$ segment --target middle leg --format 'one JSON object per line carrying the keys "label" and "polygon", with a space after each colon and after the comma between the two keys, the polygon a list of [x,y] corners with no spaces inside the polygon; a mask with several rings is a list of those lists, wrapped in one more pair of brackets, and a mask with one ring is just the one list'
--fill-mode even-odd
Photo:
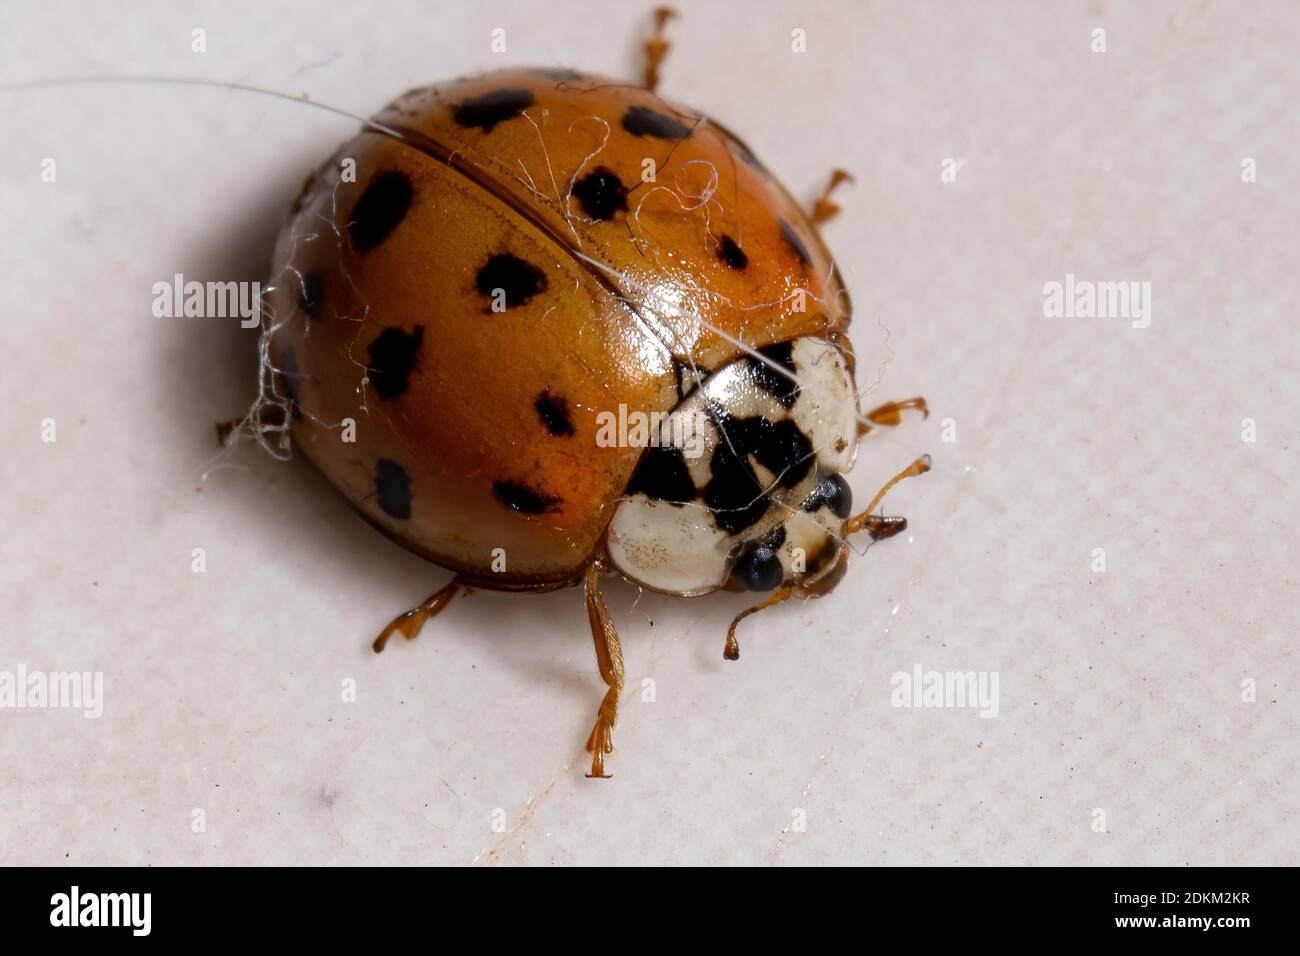
{"label": "middle leg", "polygon": [[624,667],[619,637],[599,589],[600,567],[594,563],[587,570],[584,581],[586,603],[599,670],[607,689],[598,711],[597,719],[586,744],[586,750],[592,754],[592,767],[589,778],[606,778],[604,756],[613,752],[612,731],[617,719],[618,699],[624,685]]}

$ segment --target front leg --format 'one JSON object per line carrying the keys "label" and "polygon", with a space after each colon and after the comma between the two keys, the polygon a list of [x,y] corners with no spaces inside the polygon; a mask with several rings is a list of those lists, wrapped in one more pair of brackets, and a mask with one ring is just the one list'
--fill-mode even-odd
{"label": "front leg", "polygon": [[781,585],[770,596],[758,604],[743,611],[736,615],[728,629],[724,646],[724,659],[732,661],[738,660],[740,652],[739,645],[735,634],[738,624],[747,617],[762,610],[772,607],[789,599],[794,593],[792,585]]}

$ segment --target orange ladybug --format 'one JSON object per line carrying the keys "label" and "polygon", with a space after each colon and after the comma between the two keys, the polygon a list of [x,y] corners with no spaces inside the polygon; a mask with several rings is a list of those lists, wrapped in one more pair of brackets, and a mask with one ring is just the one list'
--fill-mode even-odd
{"label": "orange ladybug", "polygon": [[850,300],[815,225],[835,214],[828,193],[848,175],[838,172],[808,216],[738,137],[714,120],[654,95],[667,11],[659,11],[643,86],[557,69],[513,69],[408,92],[382,111],[306,182],[278,239],[264,317],[262,395],[249,420],[259,433],[291,437],[360,515],[400,545],[456,573],[450,584],[388,626],[373,645],[378,652],[395,631],[409,638],[463,586],[510,591],[541,591],[583,584],[599,668],[607,689],[587,744],[594,777],[603,777],[624,676],[618,635],[600,593],[601,575],[616,572],[638,586],[681,596],[744,588],[767,596],[731,623],[723,653],[737,658],[736,625],[745,615],[787,599],[825,594],[846,572],[846,537],[862,529],[878,540],[903,530],[906,520],[870,514],[892,483],[930,467],[923,457],[903,471],[855,516],[846,480],[861,435],[877,424],[898,424],[902,408],[927,409],[919,397],[860,414],[849,339]]}

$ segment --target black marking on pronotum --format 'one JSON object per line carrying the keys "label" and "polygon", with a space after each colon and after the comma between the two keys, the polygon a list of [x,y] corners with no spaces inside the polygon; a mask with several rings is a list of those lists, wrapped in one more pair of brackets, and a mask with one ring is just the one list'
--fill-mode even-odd
{"label": "black marking on pronotum", "polygon": [[297,421],[302,419],[302,412],[300,406],[300,390],[299,386],[300,370],[297,360],[295,351],[292,346],[286,346],[282,350],[279,358],[277,372],[281,390],[288,401],[291,412],[292,418]]}
{"label": "black marking on pronotum", "polygon": [[717,445],[710,462],[710,480],[704,491],[704,501],[712,512],[716,525],[727,533],[736,534],[758,522],[768,511],[770,489],[760,481],[749,458],[753,458],[776,477],[778,484],[791,489],[807,476],[814,463],[811,443],[794,422],[787,419],[774,423],[760,417],[733,419],[718,410],[714,417],[727,439]]}
{"label": "black marking on pronotum", "polygon": [[493,493],[499,502],[512,510],[529,515],[539,515],[553,509],[561,500],[557,497],[546,495],[520,484],[507,481],[498,481],[493,483]]}
{"label": "black marking on pronotum", "polygon": [[477,273],[476,284],[479,291],[492,299],[499,288],[504,294],[506,308],[522,305],[545,289],[547,285],[546,275],[541,269],[510,253],[499,253],[491,256]]}
{"label": "black marking on pronotum", "polygon": [[783,238],[788,243],[802,263],[806,265],[811,264],[812,260],[811,255],[805,243],[785,220],[780,220],[780,227]]}
{"label": "black marking on pronotum", "polygon": [[621,121],[622,127],[628,132],[639,137],[649,136],[667,140],[680,140],[691,136],[691,127],[687,126],[670,116],[643,106],[632,106],[625,113]]}
{"label": "black marking on pronotum", "polygon": [[465,127],[476,127],[489,134],[496,125],[521,115],[524,110],[534,105],[535,99],[533,93],[526,89],[500,89],[491,91],[465,101],[456,106],[453,113],[453,119],[459,125]]}
{"label": "black marking on pronotum", "polygon": [[598,167],[574,183],[572,193],[578,200],[585,214],[592,220],[603,221],[611,219],[617,211],[626,212],[628,191],[616,174],[606,167]]}
{"label": "black marking on pronotum", "polygon": [[779,525],[769,535],[745,546],[732,568],[731,576],[747,590],[759,592],[771,591],[780,585],[784,579],[784,571],[777,554],[778,549],[784,544],[786,536],[785,525]]}
{"label": "black marking on pronotum", "polygon": [[751,376],[755,384],[770,394],[786,409],[793,408],[798,396],[797,370],[792,355],[793,342],[787,341],[767,346],[756,350],[761,355],[790,373],[790,376],[784,375],[766,363],[752,356],[747,357]]}
{"label": "black marking on pronotum", "polygon": [[409,386],[409,378],[417,363],[424,333],[423,326],[416,326],[411,333],[395,327],[385,329],[369,346],[370,361],[368,366],[370,383],[381,399],[390,400],[402,394]]}
{"label": "black marking on pronotum", "polygon": [[571,420],[567,400],[561,395],[552,394],[549,390],[543,390],[536,398],[534,406],[543,424],[552,435],[559,436],[570,436],[574,434],[575,430]]}
{"label": "black marking on pronotum", "polygon": [[411,516],[411,484],[409,476],[401,465],[391,460],[381,458],[376,460],[375,485],[377,502],[380,509],[390,517],[401,520],[408,520]]}
{"label": "black marking on pronotum", "polygon": [[749,261],[747,256],[735,241],[728,235],[724,234],[721,239],[718,251],[718,257],[733,269],[742,270],[746,268]]}
{"label": "black marking on pronotum", "polygon": [[299,282],[298,306],[307,316],[315,318],[323,300],[324,290],[324,276],[318,272],[302,273]]}
{"label": "black marking on pronotum", "polygon": [[825,505],[839,518],[847,519],[852,509],[852,490],[842,475],[835,473],[823,479],[806,500],[802,509],[807,512],[815,512]]}
{"label": "black marking on pronotum", "polygon": [[787,488],[793,488],[806,478],[815,463],[811,442],[794,421],[786,419],[773,423],[763,418],[752,418],[734,421],[739,426],[744,446],[765,468],[776,476],[778,483]]}
{"label": "black marking on pronotum", "polygon": [[704,489],[703,498],[718,528],[730,534],[736,534],[758,522],[768,510],[769,502],[765,489],[760,485],[752,467],[746,459],[745,450],[737,444],[737,437],[728,428],[727,433],[732,441],[721,441],[715,450],[710,462],[710,480]]}
{"label": "black marking on pronotum", "polygon": [[627,494],[642,493],[653,499],[661,500],[676,504],[682,504],[694,500],[698,494],[680,450],[674,447],[660,446],[650,446],[635,470],[627,488]]}
{"label": "black marking on pronotum", "polygon": [[372,179],[353,209],[349,218],[348,228],[353,248],[358,252],[366,252],[378,246],[404,219],[413,197],[413,187],[404,172],[390,171]]}

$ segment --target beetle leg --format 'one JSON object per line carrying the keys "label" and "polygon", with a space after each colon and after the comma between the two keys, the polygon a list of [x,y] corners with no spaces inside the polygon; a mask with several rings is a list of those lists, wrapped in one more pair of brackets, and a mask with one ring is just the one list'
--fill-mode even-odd
{"label": "beetle leg", "polygon": [[377,653],[382,652],[390,637],[395,633],[400,631],[407,641],[412,640],[416,637],[427,620],[443,610],[460,588],[462,582],[456,576],[448,584],[425,600],[422,604],[401,614],[388,625],[373,643],[372,648]]}
{"label": "beetle leg", "polygon": [[[926,400],[921,395],[905,400],[885,403],[866,413],[864,417],[876,425],[899,426],[902,422],[902,411],[906,409],[912,409],[920,411],[924,418],[928,418],[929,410]],[[861,436],[873,430],[870,425],[864,422],[859,422],[857,433]]]}
{"label": "beetle leg", "polygon": [[669,46],[663,35],[666,21],[678,15],[671,7],[664,6],[657,8],[654,12],[655,25],[653,34],[644,44],[646,62],[644,73],[644,87],[651,92],[655,91],[659,81],[659,67],[668,52]]}
{"label": "beetle leg", "polygon": [[829,183],[821,195],[815,199],[811,213],[811,217],[814,224],[821,224],[833,218],[840,210],[840,206],[829,199],[831,194],[843,181],[854,182],[854,177],[845,170],[837,168],[832,171]]}
{"label": "beetle leg", "polygon": [[724,659],[735,661],[739,656],[739,646],[735,636],[736,628],[740,621],[757,612],[783,602],[791,597],[794,589],[789,585],[783,585],[778,588],[766,599],[760,603],[739,613],[733,620],[728,629],[724,650]]}
{"label": "beetle leg", "polygon": [[846,537],[865,528],[875,540],[892,536],[902,531],[906,526],[905,519],[876,516],[871,513],[891,488],[906,478],[923,474],[931,469],[930,455],[923,455],[893,477],[881,488],[862,512],[846,520],[843,526],[842,535]]}
{"label": "beetle leg", "polygon": [[925,397],[917,396],[905,400],[886,403],[868,412],[866,417],[876,424],[895,426],[902,423],[901,411],[905,409],[913,409],[921,411],[924,418],[928,418],[929,411]]}
{"label": "beetle leg", "polygon": [[624,684],[624,668],[619,637],[599,589],[600,568],[594,562],[587,570],[584,581],[585,598],[600,674],[608,687],[599,709],[595,724],[586,744],[586,750],[592,754],[592,771],[587,776],[593,778],[607,778],[604,768],[604,756],[613,752],[612,731],[617,719],[618,699]]}

